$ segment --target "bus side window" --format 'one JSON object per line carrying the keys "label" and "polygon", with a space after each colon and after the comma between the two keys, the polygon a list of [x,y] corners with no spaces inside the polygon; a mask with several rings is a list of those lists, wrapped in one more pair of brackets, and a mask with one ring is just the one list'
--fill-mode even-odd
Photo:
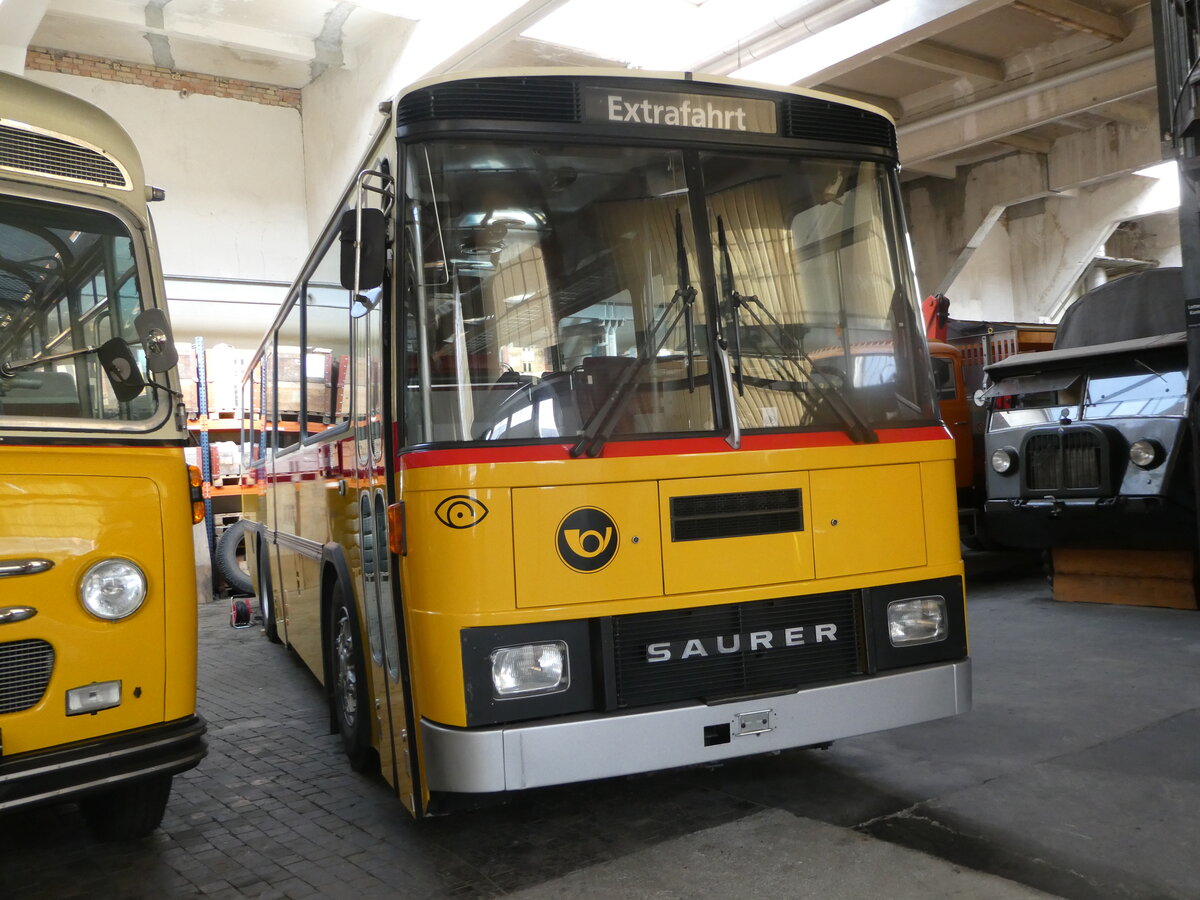
{"label": "bus side window", "polygon": [[307,432],[312,435],[348,421],[350,402],[350,293],[339,284],[340,244],[333,240],[305,285],[305,338],[304,380]]}

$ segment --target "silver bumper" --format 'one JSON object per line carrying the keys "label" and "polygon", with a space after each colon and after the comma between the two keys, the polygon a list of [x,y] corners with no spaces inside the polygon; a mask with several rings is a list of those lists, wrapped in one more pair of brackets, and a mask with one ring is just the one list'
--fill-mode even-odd
{"label": "silver bumper", "polygon": [[[429,790],[469,793],[501,792],[583,781],[716,761],[820,743],[964,713],[971,708],[971,661],[964,661],[800,691],[792,694],[709,705],[567,717],[552,722],[470,729],[443,726],[423,719],[420,724]],[[705,747],[705,730],[730,724],[729,741]],[[770,730],[739,734],[739,730],[764,720]]]}

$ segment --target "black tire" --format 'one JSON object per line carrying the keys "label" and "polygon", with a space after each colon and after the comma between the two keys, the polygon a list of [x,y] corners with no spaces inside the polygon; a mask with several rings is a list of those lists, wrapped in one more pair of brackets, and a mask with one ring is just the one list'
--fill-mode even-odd
{"label": "black tire", "polygon": [[251,621],[251,614],[249,605],[245,599],[240,597],[234,599],[231,605],[231,627],[240,628],[248,627]]}
{"label": "black tire", "polygon": [[366,683],[367,672],[362,651],[357,616],[354,604],[341,585],[337,584],[333,589],[330,608],[329,649],[329,681],[332,716],[352,769],[357,772],[371,772],[378,766],[378,758],[371,744],[370,707]]}
{"label": "black tire", "polygon": [[238,562],[238,549],[244,545],[246,525],[245,520],[239,520],[225,528],[217,544],[215,557],[218,570],[232,590],[237,593],[254,594],[254,587],[249,575],[242,569]]}
{"label": "black tire", "polygon": [[81,799],[79,805],[83,817],[96,837],[104,841],[128,841],[146,836],[159,827],[163,818],[172,783],[172,774],[152,776],[125,784]]}
{"label": "black tire", "polygon": [[264,632],[267,638],[274,643],[282,643],[278,630],[278,623],[270,573],[269,564],[265,558],[264,549],[260,543],[257,555],[257,574],[258,588],[257,593],[260,615]]}

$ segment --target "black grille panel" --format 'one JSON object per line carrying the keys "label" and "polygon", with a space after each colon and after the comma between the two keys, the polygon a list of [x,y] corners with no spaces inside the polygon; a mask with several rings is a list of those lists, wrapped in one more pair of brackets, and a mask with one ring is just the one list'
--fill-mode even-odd
{"label": "black grille panel", "polygon": [[[613,617],[613,630],[617,701],[620,708],[694,699],[700,700],[782,689],[862,675],[854,593],[841,593],[656,612]],[[670,660],[649,663],[649,645],[670,645]],[[750,650],[750,634],[772,633],[772,647]],[[786,629],[798,629],[805,643],[795,646],[784,645]],[[818,640],[815,627],[834,625],[836,640]],[[737,635],[739,651],[722,653],[717,647],[732,648]],[[697,644],[687,645],[691,639],[706,649],[707,657],[695,652]]]}
{"label": "black grille panel", "polygon": [[83,181],[100,185],[126,188],[130,186],[123,172],[114,162],[95,150],[52,136],[0,124],[0,167],[46,176]]}
{"label": "black grille panel", "polygon": [[1104,467],[1104,440],[1102,434],[1090,430],[1064,430],[1060,432],[1032,434],[1026,441],[1024,455],[1026,489],[1032,492],[1045,491],[1099,491],[1105,488]]}
{"label": "black grille panel", "polygon": [[675,497],[671,498],[672,541],[685,541],[802,531],[804,526],[800,489],[782,489],[777,490]]}
{"label": "black grille panel", "polygon": [[790,97],[782,102],[782,135],[789,138],[832,141],[886,148],[894,154],[897,150],[895,129],[886,118],[863,109],[809,97]]}
{"label": "black grille panel", "polygon": [[396,123],[400,126],[440,119],[468,119],[523,120],[574,123],[581,120],[581,104],[576,83],[569,80],[546,78],[496,78],[434,85],[414,92],[401,99],[396,108]]}
{"label": "black grille panel", "polygon": [[46,690],[54,665],[54,652],[50,643],[37,639],[27,639],[0,644],[0,714],[27,710],[40,702]]}

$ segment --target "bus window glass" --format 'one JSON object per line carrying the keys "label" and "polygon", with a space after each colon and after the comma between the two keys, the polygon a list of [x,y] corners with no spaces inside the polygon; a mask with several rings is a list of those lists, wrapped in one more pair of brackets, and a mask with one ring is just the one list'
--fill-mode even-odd
{"label": "bus window glass", "polygon": [[544,144],[444,143],[410,148],[406,169],[408,382],[404,394],[407,442],[557,439],[582,434],[616,391],[623,397],[606,428],[613,435],[707,432],[716,427],[704,303],[686,289],[698,278],[682,153],[667,150]]}
{"label": "bus window glass", "polygon": [[720,303],[737,382],[738,417],[744,429],[831,425],[833,413],[826,394],[836,390],[857,415],[873,425],[933,418],[929,370],[894,247],[901,246],[885,169],[872,163],[702,154],[705,188],[721,298]]}
{"label": "bus window glass", "polygon": [[304,381],[302,345],[302,327],[303,303],[295,302],[289,310],[277,333],[276,344],[276,403],[277,425],[276,448],[282,449],[298,442],[300,435]]}
{"label": "bus window glass", "polygon": [[306,314],[305,384],[307,429],[310,434],[319,432],[330,426],[347,420],[349,413],[349,380],[350,340],[349,292],[339,285],[340,245],[336,240],[327,251],[305,287]]}
{"label": "bus window glass", "polygon": [[[149,387],[128,403],[118,401],[93,349],[113,337],[112,320],[123,323],[117,335],[127,340],[136,362],[144,370],[144,356],[133,322],[144,307],[139,282],[132,274],[132,243],[124,223],[105,213],[5,197],[0,201],[0,361],[21,366],[13,375],[0,379],[0,417],[51,421],[57,419],[91,420],[114,424],[140,422],[160,416],[167,407],[166,395]],[[118,289],[112,276],[113,258],[123,258],[130,273]],[[38,362],[39,357],[60,356],[58,360]]]}

